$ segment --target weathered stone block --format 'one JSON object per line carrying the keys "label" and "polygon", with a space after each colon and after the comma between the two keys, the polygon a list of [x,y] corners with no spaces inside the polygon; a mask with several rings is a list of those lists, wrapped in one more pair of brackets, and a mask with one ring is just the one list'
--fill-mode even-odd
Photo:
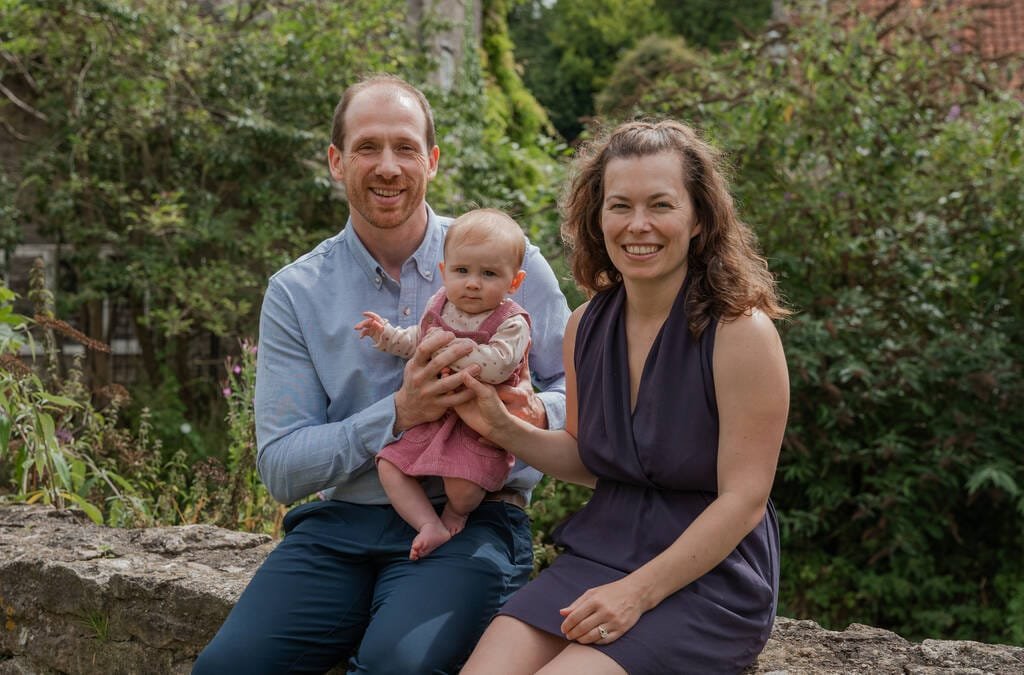
{"label": "weathered stone block", "polygon": [[[80,514],[37,506],[0,506],[0,675],[187,674],[196,656],[217,629],[259,564],[276,544],[268,536],[240,533],[203,525],[129,530],[97,527]],[[852,623],[845,631],[827,631],[815,623],[778,617],[771,639],[749,674],[802,675],[822,673],[938,675],[1024,674],[1024,648],[962,641],[926,640],[918,645],[888,631]]]}

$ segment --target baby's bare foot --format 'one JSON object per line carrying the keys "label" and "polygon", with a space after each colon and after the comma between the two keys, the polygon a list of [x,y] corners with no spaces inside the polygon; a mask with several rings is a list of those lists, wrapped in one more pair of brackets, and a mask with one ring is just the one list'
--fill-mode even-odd
{"label": "baby's bare foot", "polygon": [[467,519],[467,515],[460,514],[446,505],[441,516],[441,522],[447,529],[451,536],[455,536],[464,529]]}
{"label": "baby's bare foot", "polygon": [[447,528],[440,522],[426,524],[422,527],[412,543],[409,556],[411,560],[418,560],[427,555],[441,545],[447,542],[452,536]]}

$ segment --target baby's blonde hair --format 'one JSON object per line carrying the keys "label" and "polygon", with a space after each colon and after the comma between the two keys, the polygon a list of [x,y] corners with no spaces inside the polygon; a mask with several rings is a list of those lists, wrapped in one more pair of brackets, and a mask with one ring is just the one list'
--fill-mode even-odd
{"label": "baby's blonde hair", "polygon": [[498,245],[513,247],[517,268],[522,266],[524,258],[526,245],[525,235],[516,221],[501,209],[481,208],[469,211],[452,222],[447,231],[444,243],[444,251],[447,256],[448,244],[456,240],[472,244],[494,242]]}

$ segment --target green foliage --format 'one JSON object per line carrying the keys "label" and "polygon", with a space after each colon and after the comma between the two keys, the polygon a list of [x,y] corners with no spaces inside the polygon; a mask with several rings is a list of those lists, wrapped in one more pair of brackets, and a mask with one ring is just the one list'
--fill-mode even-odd
{"label": "green foliage", "polygon": [[254,405],[257,344],[253,340],[242,339],[238,357],[228,356],[224,363],[226,376],[221,392],[228,402],[227,425],[228,449],[226,489],[222,498],[221,515],[213,521],[226,526],[252,531],[269,531],[277,535],[285,509],[272,499],[260,480],[256,464],[257,449],[255,434]]}
{"label": "green foliage", "polygon": [[295,3],[275,0],[228,3],[168,3],[151,0],[42,0],[31,3],[3,3],[4,78],[26,90],[25,98],[46,122],[40,141],[27,147],[16,202],[46,235],[63,243],[62,257],[73,277],[63,283],[76,291],[61,298],[67,312],[103,297],[120,298],[136,325],[149,386],[158,391],[171,373],[180,387],[188,383],[188,346],[200,334],[226,336],[253,333],[261,293],[270,272],[337,229],[347,211],[333,196],[322,163],[333,108],[342,89],[366,70],[398,70],[416,74],[422,65],[402,27],[407,4],[401,0],[317,1]]}
{"label": "green foliage", "polygon": [[667,17],[672,26],[673,32],[683,37],[688,43],[718,50],[742,36],[743,32],[754,33],[772,16],[772,0],[656,0],[656,5]]}
{"label": "green foliage", "polygon": [[[12,306],[16,295],[5,286],[0,286],[0,465],[7,465],[7,478],[14,487],[19,498],[28,503],[41,502],[61,508],[71,505],[81,508],[93,521],[102,522],[102,512],[88,499],[94,480],[105,478],[90,460],[75,451],[71,423],[87,413],[73,391],[81,384],[73,377],[59,393],[55,393],[33,369],[23,363],[18,356],[22,346],[28,344],[33,355],[37,352],[30,330],[35,322],[12,312]],[[45,327],[46,344],[53,345],[52,329]],[[36,296],[46,302],[44,293]],[[47,361],[53,364],[52,355]]]}
{"label": "green foliage", "polygon": [[528,510],[531,520],[533,534],[534,564],[535,572],[547,567],[558,556],[558,551],[553,542],[552,533],[559,524],[585,505],[593,490],[589,488],[564,482],[545,476],[539,484],[535,487]]}
{"label": "green foliage", "polygon": [[705,69],[699,54],[688,48],[684,39],[677,36],[651,35],[640,40],[636,46],[624,53],[615,65],[605,86],[595,97],[596,110],[603,118],[622,118],[635,109],[652,83],[671,76],[677,82],[702,75]]}
{"label": "green foliage", "polygon": [[528,145],[543,135],[554,136],[554,129],[545,111],[523,84],[515,61],[514,46],[509,34],[507,22],[508,9],[506,0],[489,0],[485,5],[481,38],[483,61],[482,70],[489,74],[487,87],[487,105],[497,119],[498,124],[488,124],[488,130],[496,127],[509,137],[522,145]]}
{"label": "green foliage", "polygon": [[[143,407],[133,428],[123,425],[120,413],[129,396],[122,386],[106,387],[95,400],[83,383],[80,359],[62,380],[44,379],[16,356],[22,346],[29,343],[34,364],[37,344],[56,345],[51,335],[41,343],[33,339],[31,329],[48,334],[57,329],[74,330],[40,312],[35,322],[10,311],[15,295],[4,286],[0,286],[0,467],[6,468],[0,480],[15,489],[10,498],[27,503],[42,502],[59,508],[74,507],[83,510],[94,522],[117,526],[144,526],[200,522],[212,522],[237,529],[277,534],[284,508],[274,503],[260,483],[255,469],[255,446],[252,411],[256,348],[250,341],[241,342],[241,356],[226,359],[227,378],[223,392],[229,402],[227,466],[212,457],[191,462],[184,448],[165,453],[160,439],[154,436],[151,413]],[[180,433],[188,435],[193,432],[182,427]]]}
{"label": "green foliage", "polygon": [[16,243],[23,224],[23,216],[15,201],[15,187],[12,182],[4,173],[0,173],[0,250],[10,251]]}
{"label": "green foliage", "polygon": [[783,330],[791,372],[792,408],[774,496],[784,525],[782,613],[813,617],[837,628],[854,621],[889,627],[911,638],[942,636],[1019,643],[1024,632],[1022,589],[1024,582],[1024,465],[1020,464],[1024,401],[1024,309],[1024,143],[1021,102],[999,88],[1009,72],[962,49],[948,21],[923,10],[889,15],[878,25],[860,16],[810,12],[795,16],[788,34],[745,42],[734,51],[711,56],[703,73],[667,73],[649,88],[635,110],[676,116],[704,127],[719,145],[732,151],[736,175],[734,187],[745,218],[754,224],[784,291],[799,313]]}
{"label": "green foliage", "polygon": [[668,19],[656,6],[655,0],[559,0],[550,6],[540,0],[518,3],[510,15],[512,38],[524,67],[524,82],[547,110],[556,128],[567,139],[575,139],[583,127],[583,123],[594,111],[593,96],[602,86],[620,54],[641,38],[654,33],[667,33]]}
{"label": "green foliage", "polygon": [[110,619],[108,614],[100,610],[94,610],[85,611],[77,620],[77,623],[89,632],[93,638],[100,642],[107,642],[109,639]]}
{"label": "green foliage", "polygon": [[[523,81],[547,110],[555,126],[565,139],[575,140],[595,111],[594,96],[608,84],[607,79],[623,53],[650,35],[683,37],[688,44],[717,49],[741,35],[741,29],[756,32],[771,15],[771,0],[582,0],[558,0],[552,3],[541,0],[518,0],[509,14],[511,35],[524,70]],[[620,105],[613,100],[606,102],[605,107],[619,109]]]}

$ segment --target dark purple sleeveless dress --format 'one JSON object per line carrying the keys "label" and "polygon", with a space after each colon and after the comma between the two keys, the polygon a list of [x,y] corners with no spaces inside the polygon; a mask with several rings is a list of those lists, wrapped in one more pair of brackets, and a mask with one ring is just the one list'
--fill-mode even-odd
{"label": "dark purple sleeveless dress", "polygon": [[[683,291],[678,297],[646,360],[634,413],[630,412],[628,361],[623,310],[625,295],[621,287],[595,295],[580,321],[574,348],[579,400],[578,442],[582,461],[599,479],[590,501],[555,531],[555,540],[564,550],[551,566],[512,597],[500,612],[560,637],[561,609],[590,588],[617,580],[665,550],[716,497],[717,483],[718,416],[712,369],[715,322],[695,341],[688,330]],[[775,615],[779,573],[779,540],[776,514],[770,501],[764,519],[717,567],[646,612],[628,632],[609,645],[595,645],[632,675],[678,673],[738,673],[755,659],[769,637]]]}

